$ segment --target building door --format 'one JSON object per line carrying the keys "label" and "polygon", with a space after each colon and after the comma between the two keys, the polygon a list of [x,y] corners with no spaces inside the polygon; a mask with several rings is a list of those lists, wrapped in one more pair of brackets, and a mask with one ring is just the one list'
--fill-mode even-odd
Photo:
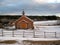
{"label": "building door", "polygon": [[27,23],[23,21],[20,23],[20,28],[23,29],[27,29],[28,27],[28,23]]}

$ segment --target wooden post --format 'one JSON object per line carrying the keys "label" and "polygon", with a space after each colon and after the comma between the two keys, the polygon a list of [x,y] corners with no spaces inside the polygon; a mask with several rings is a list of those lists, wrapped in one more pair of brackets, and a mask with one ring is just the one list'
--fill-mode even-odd
{"label": "wooden post", "polygon": [[33,38],[35,38],[35,30],[33,30]]}
{"label": "wooden post", "polygon": [[46,32],[44,32],[44,38],[46,38],[46,34],[45,36]]}
{"label": "wooden post", "polygon": [[24,37],[25,31],[23,31],[23,39],[25,36]]}
{"label": "wooden post", "polygon": [[14,37],[14,29],[12,32],[12,37]]}
{"label": "wooden post", "polygon": [[56,31],[55,33],[55,39],[56,37]]}
{"label": "wooden post", "polygon": [[3,28],[2,31],[2,38],[4,36],[3,32]]}

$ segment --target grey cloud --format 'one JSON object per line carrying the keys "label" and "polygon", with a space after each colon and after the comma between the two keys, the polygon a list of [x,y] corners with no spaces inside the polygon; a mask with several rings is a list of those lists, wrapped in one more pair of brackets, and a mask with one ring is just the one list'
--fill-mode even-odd
{"label": "grey cloud", "polygon": [[[2,1],[0,0],[0,1],[4,3],[3,6],[0,6],[0,14],[15,13],[18,13],[22,11],[23,8],[26,12],[26,13],[31,14],[35,14],[48,13],[53,13],[51,14],[56,13],[60,13],[60,3],[56,4],[47,4],[49,3],[43,4],[39,4],[35,3],[31,0],[16,0],[14,1],[18,1],[16,2],[13,1],[15,0],[10,0],[10,3],[8,3],[9,1],[8,0]],[[52,9],[52,5],[55,5],[57,7],[53,7]],[[6,4],[6,5],[5,6],[5,4]]]}

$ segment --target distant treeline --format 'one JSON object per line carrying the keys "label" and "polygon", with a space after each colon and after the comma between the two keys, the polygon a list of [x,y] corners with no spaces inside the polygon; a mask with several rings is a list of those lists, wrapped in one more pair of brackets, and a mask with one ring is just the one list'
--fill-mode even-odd
{"label": "distant treeline", "polygon": [[[7,26],[12,26],[11,22],[12,23],[15,22],[17,19],[21,17],[21,15],[0,15],[0,28],[3,28]],[[34,21],[41,21],[52,20],[56,20],[60,19],[60,17],[58,17],[54,15],[52,16],[26,16],[32,19]]]}
{"label": "distant treeline", "polygon": [[[28,17],[35,21],[39,21],[46,20],[56,20],[60,17],[58,17],[54,15],[52,16],[26,16]],[[13,19],[17,19],[21,17],[20,15],[0,15],[0,19],[11,19],[9,20]]]}

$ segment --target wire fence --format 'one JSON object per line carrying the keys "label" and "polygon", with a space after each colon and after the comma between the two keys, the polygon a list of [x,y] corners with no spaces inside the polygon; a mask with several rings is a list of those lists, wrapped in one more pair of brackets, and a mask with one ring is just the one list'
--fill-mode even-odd
{"label": "wire fence", "polygon": [[43,32],[32,30],[10,30],[12,31],[8,30],[10,31],[4,30],[0,30],[0,37],[6,37],[4,36],[11,37],[17,37],[30,38],[60,38],[60,32]]}

